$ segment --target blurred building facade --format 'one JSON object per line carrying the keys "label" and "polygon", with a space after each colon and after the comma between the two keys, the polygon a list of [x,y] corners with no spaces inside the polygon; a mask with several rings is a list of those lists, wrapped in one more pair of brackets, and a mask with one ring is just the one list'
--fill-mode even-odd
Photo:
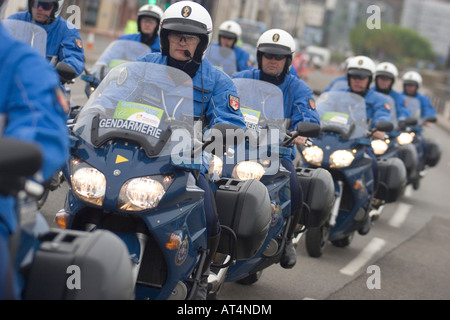
{"label": "blurred building facade", "polygon": [[[396,24],[416,30],[419,34],[429,39],[436,53],[443,59],[450,58],[450,38],[447,33],[450,28],[450,0],[430,0],[426,1],[416,0],[219,0],[196,0],[209,10],[213,19],[216,40],[218,26],[224,21],[230,19],[240,19],[244,21],[257,21],[266,28],[281,28],[291,33],[298,41],[298,46],[317,45],[327,47],[333,51],[346,55],[350,49],[349,33],[360,22],[368,19],[370,15],[367,11],[368,6],[377,5],[381,10],[381,20],[387,23]],[[61,15],[65,18],[71,15],[70,7],[75,4],[80,10],[80,25],[83,32],[94,28],[97,32],[112,33],[122,33],[129,20],[135,20],[139,7],[148,3],[159,5],[163,10],[177,0],[65,0]],[[7,15],[27,8],[27,0],[8,1]],[[244,28],[244,32],[250,32],[249,28]],[[259,32],[264,29],[258,28]],[[255,34],[253,38],[259,36]]]}

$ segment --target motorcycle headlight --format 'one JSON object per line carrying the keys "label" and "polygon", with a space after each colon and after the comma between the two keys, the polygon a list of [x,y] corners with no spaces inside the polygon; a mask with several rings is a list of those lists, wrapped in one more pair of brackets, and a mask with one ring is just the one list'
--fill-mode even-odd
{"label": "motorcycle headlight", "polygon": [[118,206],[122,210],[139,212],[157,207],[160,201],[165,194],[167,189],[173,180],[173,176],[166,176],[161,179],[161,181],[154,177],[142,177],[129,180],[123,185],[119,194]]}
{"label": "motorcycle headlight", "polygon": [[397,142],[401,145],[406,145],[412,143],[414,139],[414,133],[410,133],[404,132],[397,137]]}
{"label": "motorcycle headlight", "polygon": [[214,155],[213,156],[213,157],[209,164],[209,174],[213,176],[216,176],[220,177],[222,176],[223,166],[223,160],[220,158]]}
{"label": "motorcycle headlight", "polygon": [[232,178],[237,179],[244,181],[253,179],[260,180],[265,173],[265,169],[264,168],[260,163],[252,161],[245,161],[238,163],[234,168],[232,174]]}
{"label": "motorcycle headlight", "polygon": [[355,157],[354,157],[353,153],[347,150],[337,150],[331,154],[329,159],[330,165],[330,167],[335,168],[342,168],[350,166],[353,161]]}
{"label": "motorcycle headlight", "polygon": [[311,146],[313,147],[308,147],[303,150],[302,154],[305,160],[309,163],[317,166],[321,166],[322,165],[323,157],[324,154],[322,149],[321,148],[316,146]]}
{"label": "motorcycle headlight", "polygon": [[376,140],[372,140],[371,145],[374,150],[375,155],[382,155],[387,151],[388,147],[388,145],[386,141],[385,140],[377,139]]}
{"label": "motorcycle headlight", "polygon": [[101,206],[103,203],[106,191],[106,179],[104,175],[98,170],[94,168],[87,165],[87,164],[76,159],[72,160],[72,171],[71,180],[72,188],[77,196],[84,201],[98,206]]}

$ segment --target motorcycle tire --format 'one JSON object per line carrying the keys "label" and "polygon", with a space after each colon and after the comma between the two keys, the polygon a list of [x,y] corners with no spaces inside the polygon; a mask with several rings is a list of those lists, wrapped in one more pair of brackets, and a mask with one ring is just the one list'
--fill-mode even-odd
{"label": "motorcycle tire", "polygon": [[310,257],[314,257],[316,258],[321,257],[328,242],[330,228],[331,227],[327,224],[317,228],[311,228],[307,229],[305,236],[305,243],[307,252]]}
{"label": "motorcycle tire", "polygon": [[244,278],[237,281],[237,283],[244,285],[251,285],[257,282],[261,277],[263,271],[261,270],[255,273],[251,274]]}
{"label": "motorcycle tire", "polygon": [[345,237],[340,239],[331,241],[334,246],[343,248],[349,246],[352,241],[354,236],[354,232],[351,233]]}

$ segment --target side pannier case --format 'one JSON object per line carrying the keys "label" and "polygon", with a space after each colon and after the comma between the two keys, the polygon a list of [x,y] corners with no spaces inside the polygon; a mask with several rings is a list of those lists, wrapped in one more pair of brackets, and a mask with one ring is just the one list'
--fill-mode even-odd
{"label": "side pannier case", "polygon": [[[271,209],[270,198],[267,189],[264,184],[257,180],[253,180],[243,181],[231,179],[223,179],[217,182],[218,187],[215,198],[219,219],[222,226],[228,227],[234,231],[237,241],[235,251],[237,260],[247,259],[253,256],[261,247],[269,231],[271,219]],[[231,255],[233,248],[233,242],[229,233],[222,230],[218,252]]]}
{"label": "side pannier case", "polygon": [[86,232],[71,230],[52,229],[40,238],[40,247],[26,273],[26,285],[24,293],[24,300],[127,300],[134,299],[134,288],[133,269],[128,250],[122,240],[111,232],[106,230],[97,230],[93,232]]}
{"label": "side pannier case", "polygon": [[386,201],[388,203],[395,202],[403,193],[406,186],[407,178],[407,172],[403,161],[398,158],[390,158],[386,159],[379,159],[377,162],[378,167],[380,176],[379,177],[379,182],[377,191],[376,198]]}
{"label": "side pannier case", "polygon": [[330,173],[326,170],[322,168],[297,168],[297,178],[302,189],[304,203],[301,217],[299,223],[304,225],[308,228],[314,227],[315,228],[322,226],[329,218],[335,201],[335,189],[333,179]]}

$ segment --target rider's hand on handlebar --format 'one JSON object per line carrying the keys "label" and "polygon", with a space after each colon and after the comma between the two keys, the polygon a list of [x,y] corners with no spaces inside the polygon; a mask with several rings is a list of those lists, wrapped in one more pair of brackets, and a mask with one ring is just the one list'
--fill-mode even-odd
{"label": "rider's hand on handlebar", "polygon": [[378,139],[383,139],[385,136],[385,132],[383,131],[375,131],[372,135],[373,138]]}
{"label": "rider's hand on handlebar", "polygon": [[[291,142],[295,145],[304,146],[307,140],[307,138],[305,137],[299,136],[297,137]],[[291,134],[295,134],[296,132],[294,131],[292,132],[291,133]]]}

